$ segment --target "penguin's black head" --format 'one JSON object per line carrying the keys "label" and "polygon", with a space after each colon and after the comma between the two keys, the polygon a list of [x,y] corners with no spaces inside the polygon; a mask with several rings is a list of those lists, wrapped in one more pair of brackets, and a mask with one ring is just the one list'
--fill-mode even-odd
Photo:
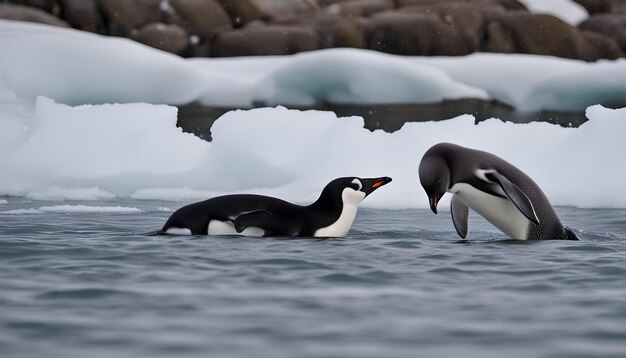
{"label": "penguin's black head", "polygon": [[450,170],[448,164],[437,150],[436,145],[426,152],[421,161],[419,167],[419,175],[420,181],[429,199],[430,207],[433,212],[437,215],[437,204],[450,187]]}
{"label": "penguin's black head", "polygon": [[346,177],[335,179],[328,184],[327,184],[322,193],[321,197],[327,197],[334,198],[357,205],[366,197],[380,187],[381,187],[392,181],[390,177],[370,178]]}

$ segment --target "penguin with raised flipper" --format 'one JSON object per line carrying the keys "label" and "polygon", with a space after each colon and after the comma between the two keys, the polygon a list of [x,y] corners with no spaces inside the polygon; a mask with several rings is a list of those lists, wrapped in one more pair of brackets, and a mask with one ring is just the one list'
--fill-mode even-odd
{"label": "penguin with raised flipper", "polygon": [[472,149],[449,143],[439,143],[430,148],[424,155],[419,166],[419,176],[421,184],[427,193],[432,211],[436,214],[438,202],[446,192],[452,193],[451,208],[453,224],[458,234],[463,238],[467,236],[469,208],[473,209],[495,226],[513,239],[522,240],[579,240],[574,232],[563,225],[546,196],[536,183],[522,171],[505,160],[487,152]]}

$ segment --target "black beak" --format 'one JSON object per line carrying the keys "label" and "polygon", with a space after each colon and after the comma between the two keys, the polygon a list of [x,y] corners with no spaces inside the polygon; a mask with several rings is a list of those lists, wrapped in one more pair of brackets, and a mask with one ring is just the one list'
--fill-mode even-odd
{"label": "black beak", "polygon": [[383,186],[387,184],[393,180],[389,177],[381,177],[379,178],[372,178],[362,179],[363,187],[361,190],[366,193],[366,196],[370,194],[378,188]]}
{"label": "black beak", "polygon": [[440,196],[438,193],[436,193],[429,197],[430,207],[433,212],[433,213],[437,214],[437,205],[441,197]]}

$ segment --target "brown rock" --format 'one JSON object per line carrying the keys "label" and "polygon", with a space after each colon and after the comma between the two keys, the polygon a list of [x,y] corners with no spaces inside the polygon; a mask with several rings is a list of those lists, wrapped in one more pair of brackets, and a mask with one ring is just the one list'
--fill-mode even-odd
{"label": "brown rock", "polygon": [[470,47],[456,29],[435,15],[429,15],[395,12],[386,12],[386,13],[372,17],[372,28],[369,40],[369,48],[389,53],[404,55],[463,55],[471,53]]}
{"label": "brown rock", "polygon": [[313,13],[318,11],[319,7],[315,1],[305,0],[219,0],[220,2],[231,16],[235,25],[245,24],[245,23],[256,20],[274,21],[278,21],[296,17],[305,14]]}
{"label": "brown rock", "polygon": [[318,36],[313,29],[285,26],[270,25],[265,27],[256,27],[252,29],[243,29],[219,33],[214,37],[212,45],[214,55],[221,56],[247,56],[270,55],[283,55],[292,54],[300,52],[319,49],[320,43]]}
{"label": "brown rock", "polygon": [[526,8],[523,4],[516,0],[396,0],[397,5],[400,9],[401,7],[416,6],[433,5],[452,4],[475,4],[483,6],[496,6],[501,7],[507,10],[526,10]]}
{"label": "brown rock", "polygon": [[487,26],[486,30],[486,34],[485,41],[483,45],[483,50],[487,52],[506,53],[515,53],[516,51],[515,39],[512,36],[510,32],[505,29],[503,25],[497,22],[490,22]]}
{"label": "brown rock", "polygon": [[354,0],[350,1],[346,1],[327,6],[324,10],[329,13],[339,14],[345,17],[351,18],[354,17],[366,17],[376,13],[393,9],[395,6],[393,0]]}
{"label": "brown rock", "polygon": [[342,47],[361,48],[367,48],[366,34],[368,21],[363,18],[348,18],[335,14],[328,14],[323,12],[308,17],[304,17],[293,20],[282,22],[283,25],[308,27],[314,29],[318,35],[320,40],[320,46],[323,48]]}
{"label": "brown rock", "polygon": [[169,2],[179,16],[188,23],[190,32],[202,36],[210,36],[217,32],[228,30],[232,28],[232,23],[229,16],[221,5],[215,0],[169,0]]}
{"label": "brown rock", "polygon": [[559,19],[549,15],[504,15],[497,20],[507,32],[511,34],[515,41],[517,52],[541,55],[549,55],[568,58],[580,59],[590,61],[594,61],[601,58],[600,49],[596,47],[597,44],[590,42],[588,37],[582,32]]}
{"label": "brown rock", "polygon": [[597,54],[599,58],[608,59],[616,59],[624,56],[625,53],[615,41],[595,32],[583,31],[583,33]]}
{"label": "brown rock", "polygon": [[[162,15],[160,8],[161,0],[100,0],[102,8],[108,20],[119,26],[121,31],[127,32],[133,29],[142,27],[150,23],[159,22]],[[111,29],[113,33],[118,32],[113,29]]]}
{"label": "brown rock", "polygon": [[57,0],[10,0],[6,2],[15,4],[33,7],[43,10],[56,16],[60,16],[60,6]]}
{"label": "brown rock", "polygon": [[614,40],[618,43],[622,50],[626,52],[626,14],[602,14],[598,15],[593,15],[578,26],[581,30],[585,30],[604,35],[604,36]]}
{"label": "brown rock", "polygon": [[189,47],[189,34],[183,29],[176,25],[157,23],[153,23],[143,27],[132,37],[137,41],[158,49],[176,54],[179,54]]}
{"label": "brown rock", "polygon": [[95,0],[60,0],[62,7],[62,11],[61,15],[63,19],[69,23],[75,28],[86,31],[104,34],[106,33],[106,28],[103,21],[99,6]]}
{"label": "brown rock", "polygon": [[578,3],[587,9],[590,14],[607,13],[626,13],[626,1],[622,0],[574,0]]}
{"label": "brown rock", "polygon": [[19,5],[5,4],[0,4],[0,19],[33,22],[62,27],[70,27],[69,24],[44,11],[31,7]]}

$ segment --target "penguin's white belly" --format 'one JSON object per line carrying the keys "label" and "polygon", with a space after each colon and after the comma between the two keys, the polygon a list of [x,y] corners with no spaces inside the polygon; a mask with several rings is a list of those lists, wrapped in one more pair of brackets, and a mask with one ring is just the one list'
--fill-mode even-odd
{"label": "penguin's white belly", "polygon": [[207,230],[207,235],[213,235],[211,236],[222,235],[233,235],[242,236],[261,237],[265,235],[265,230],[257,227],[248,227],[241,232],[237,232],[232,222],[228,221],[210,220]]}
{"label": "penguin's white belly", "polygon": [[449,190],[456,195],[466,205],[478,213],[495,226],[513,239],[522,240],[526,240],[530,222],[515,206],[508,198],[503,198],[486,193],[479,190],[468,184],[460,183],[462,184],[456,184]]}
{"label": "penguin's white belly", "polygon": [[351,227],[357,212],[357,205],[352,205],[348,204],[343,206],[341,214],[337,221],[330,225],[324,228],[318,229],[314,234],[315,237],[345,237]]}

